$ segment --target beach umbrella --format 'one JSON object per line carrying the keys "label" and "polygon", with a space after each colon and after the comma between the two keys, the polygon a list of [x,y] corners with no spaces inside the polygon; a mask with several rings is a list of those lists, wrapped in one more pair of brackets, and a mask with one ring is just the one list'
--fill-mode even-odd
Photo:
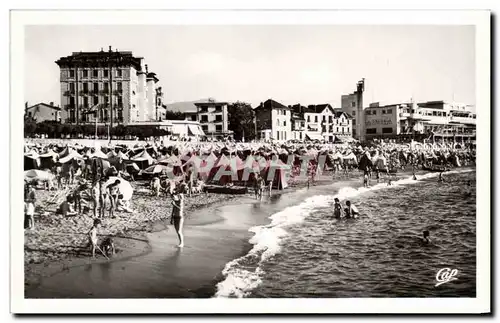
{"label": "beach umbrella", "polygon": [[115,182],[116,180],[120,180],[120,184],[118,186],[120,193],[123,195],[122,200],[125,201],[130,201],[132,197],[133,193],[133,189],[130,183],[122,178],[113,176],[111,178],[110,176],[108,180],[105,184],[106,187],[111,184]]}
{"label": "beach umbrella", "polygon": [[108,157],[107,155],[103,153],[101,149],[96,149],[96,151],[90,155],[92,158],[96,158],[107,159]]}
{"label": "beach umbrella", "polygon": [[24,172],[24,179],[31,180],[48,180],[54,177],[53,176],[50,172],[45,171],[33,169],[32,169]]}
{"label": "beach umbrella", "polygon": [[143,172],[147,174],[156,174],[164,172],[171,172],[173,171],[173,167],[168,166],[160,164],[155,164],[157,165],[153,165],[145,169]]}
{"label": "beach umbrella", "polygon": [[62,165],[63,164],[70,162],[75,159],[82,159],[83,157],[82,155],[78,154],[75,150],[71,150],[68,155],[67,155],[64,157],[59,159],[59,161]]}

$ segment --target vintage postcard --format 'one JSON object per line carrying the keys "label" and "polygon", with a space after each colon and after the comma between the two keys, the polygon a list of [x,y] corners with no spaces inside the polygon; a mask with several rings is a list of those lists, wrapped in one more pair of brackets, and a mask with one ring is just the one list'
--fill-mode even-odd
{"label": "vintage postcard", "polygon": [[11,181],[11,312],[21,313],[490,313],[490,231],[490,12],[486,11],[146,11],[17,11],[11,11],[11,72]]}

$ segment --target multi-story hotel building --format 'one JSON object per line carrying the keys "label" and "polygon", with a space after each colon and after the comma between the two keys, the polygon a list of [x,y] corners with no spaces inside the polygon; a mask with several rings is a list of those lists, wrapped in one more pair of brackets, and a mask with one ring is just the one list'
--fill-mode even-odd
{"label": "multi-story hotel building", "polygon": [[60,74],[62,122],[79,124],[86,123],[106,123],[112,125],[121,124],[125,125],[136,122],[158,121],[162,117],[162,100],[163,94],[160,88],[156,86],[158,79],[155,73],[150,72],[142,57],[134,57],[131,51],[112,51],[111,46],[108,51],[90,52],[73,52],[71,56],[62,57],[56,61],[60,69]]}
{"label": "multi-story hotel building", "polygon": [[197,120],[200,124],[206,136],[221,139],[233,136],[233,131],[228,129],[229,124],[228,119],[228,102],[218,102],[214,99],[210,98],[208,100],[195,102],[197,116]]}
{"label": "multi-story hotel building", "polygon": [[475,137],[476,125],[476,115],[472,110],[472,106],[463,104],[444,102],[446,101],[430,101],[421,103],[404,103],[385,105],[381,105],[378,103],[371,103],[368,108],[364,109],[365,124],[364,128],[366,139],[385,137],[393,137],[397,135],[432,134],[434,138],[466,140]]}
{"label": "multi-story hotel building", "polygon": [[302,140],[306,139],[311,140],[318,140],[328,142],[335,142],[336,139],[342,140],[343,138],[347,139],[352,137],[352,118],[346,113],[339,109],[335,109],[329,104],[310,105],[307,107],[298,104],[293,106],[293,126],[294,124],[293,135],[295,140]]}
{"label": "multi-story hotel building", "polygon": [[260,140],[273,140],[283,142],[292,139],[291,108],[286,106],[271,99],[269,99],[258,106],[254,110],[256,121],[257,135]]}

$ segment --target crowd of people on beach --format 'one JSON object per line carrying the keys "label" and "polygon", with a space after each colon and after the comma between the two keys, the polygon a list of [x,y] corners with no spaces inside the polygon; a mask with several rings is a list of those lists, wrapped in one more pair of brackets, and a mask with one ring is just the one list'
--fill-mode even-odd
{"label": "crowd of people on beach", "polygon": [[[52,200],[60,203],[56,212],[67,218],[91,213],[93,223],[88,235],[92,256],[99,250],[106,258],[109,252],[116,249],[110,236],[103,240],[103,245],[98,243],[97,233],[104,217],[115,218],[118,211],[133,212],[130,203],[133,189],[129,182],[148,180],[149,191],[153,197],[165,196],[171,200],[172,211],[170,219],[179,239],[179,247],[184,247],[185,196],[202,193],[209,182],[230,189],[237,186],[253,187],[256,200],[261,201],[266,192],[271,196],[273,188],[284,188],[281,177],[269,176],[273,163],[285,169],[291,182],[303,173],[304,166],[302,161],[306,160],[306,186],[314,185],[317,178],[327,170],[334,176],[348,175],[359,169],[363,175],[363,185],[367,188],[373,175],[379,183],[382,173],[387,175],[387,185],[392,185],[393,175],[411,164],[413,179],[416,179],[415,169],[428,169],[432,171],[444,171],[452,166],[467,165],[475,161],[475,150],[469,149],[436,148],[432,149],[413,149],[409,145],[383,144],[372,146],[361,146],[356,143],[336,145],[247,143],[211,143],[178,142],[167,144],[147,144],[131,147],[119,145],[104,147],[87,147],[76,144],[67,145],[49,143],[44,145],[29,143],[25,144],[25,228],[35,230],[35,216],[37,205],[35,186],[40,185],[47,190],[56,191]],[[360,213],[350,201],[345,201],[345,208],[337,198],[334,205],[334,218],[356,218]],[[257,170],[249,179],[241,180],[240,171],[255,167],[249,157],[258,157],[264,160],[264,168]],[[222,166],[239,173],[235,177],[227,175],[216,183],[214,173],[218,170],[222,160],[229,161]],[[200,169],[212,158],[213,167],[204,173]],[[230,168],[234,160],[235,169]]]}

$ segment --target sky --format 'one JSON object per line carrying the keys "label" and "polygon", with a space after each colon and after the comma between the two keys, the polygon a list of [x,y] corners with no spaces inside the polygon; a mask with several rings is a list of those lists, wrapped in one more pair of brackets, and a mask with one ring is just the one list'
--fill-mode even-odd
{"label": "sky", "polygon": [[359,79],[365,78],[365,105],[371,102],[392,103],[414,101],[446,100],[475,105],[475,26],[438,26],[412,25],[402,26],[278,25],[255,25],[241,26],[221,25],[201,26],[197,25],[171,26],[136,25],[110,26],[47,25],[43,26],[27,26],[25,30],[25,99],[30,105],[40,102],[60,102],[59,72],[56,60],[77,51],[98,51],[112,46],[113,50],[132,51],[135,56],[144,57],[150,71],[155,72],[165,93],[165,102],[192,101],[210,97],[220,101],[232,102],[237,100],[250,103],[254,106],[270,98],[287,105],[299,103],[303,105],[329,103],[335,108],[340,107],[341,95],[353,92]]}

